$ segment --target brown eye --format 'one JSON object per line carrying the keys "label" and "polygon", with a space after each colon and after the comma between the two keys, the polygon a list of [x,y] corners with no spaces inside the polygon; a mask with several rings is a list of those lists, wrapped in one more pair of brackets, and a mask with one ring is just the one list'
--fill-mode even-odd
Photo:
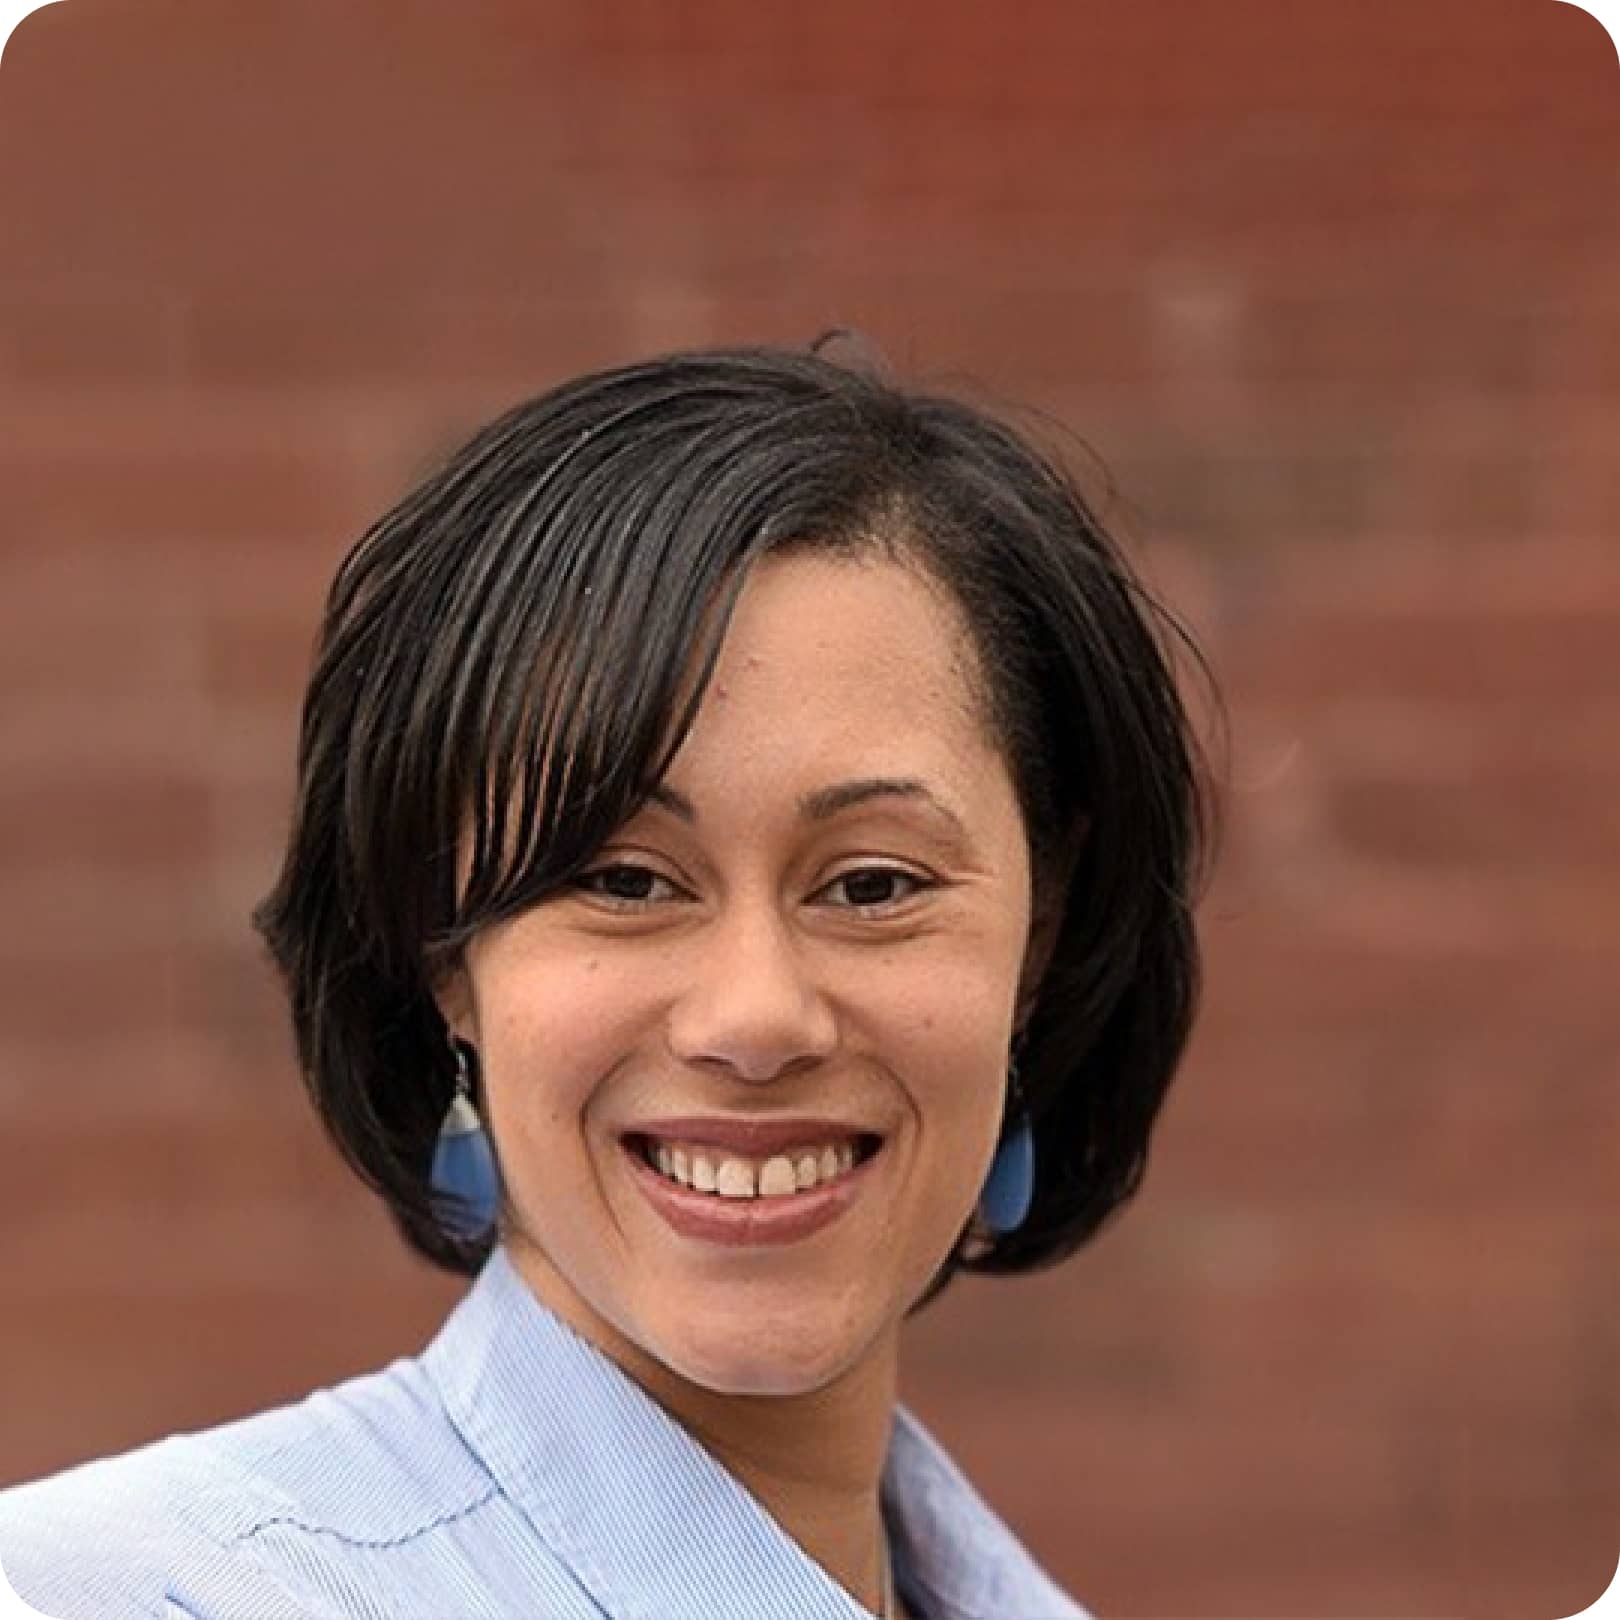
{"label": "brown eye", "polygon": [[648,891],[652,885],[663,883],[673,889],[667,878],[647,867],[626,863],[615,863],[581,874],[573,880],[573,886],[581,891],[614,904],[630,907],[652,903],[656,897]]}
{"label": "brown eye", "polygon": [[[899,868],[874,866],[855,870],[836,878],[829,888],[843,887],[850,906],[861,910],[894,905],[931,886],[927,881]],[[911,885],[909,892],[894,893],[897,885]]]}

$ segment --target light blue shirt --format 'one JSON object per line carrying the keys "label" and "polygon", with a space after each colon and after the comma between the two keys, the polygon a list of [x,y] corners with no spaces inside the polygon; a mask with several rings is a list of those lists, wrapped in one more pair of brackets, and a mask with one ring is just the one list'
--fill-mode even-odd
{"label": "light blue shirt", "polygon": [[[0,1492],[0,1564],[18,1596],[57,1620],[822,1620],[869,1620],[868,1613],[809,1557],[726,1468],[615,1364],[540,1304],[499,1247],[424,1352],[281,1407],[198,1433],[180,1435]],[[915,1418],[897,1405],[881,1489],[899,1587],[921,1620],[1090,1620],[1054,1585]]]}

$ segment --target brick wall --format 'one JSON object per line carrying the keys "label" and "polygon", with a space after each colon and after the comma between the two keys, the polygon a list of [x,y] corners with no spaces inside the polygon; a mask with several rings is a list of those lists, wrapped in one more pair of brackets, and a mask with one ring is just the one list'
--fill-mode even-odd
{"label": "brick wall", "polygon": [[1137,1206],[1068,1268],[1017,1284],[966,1281],[915,1325],[908,1395],[1061,1580],[1102,1614],[1553,1617],[1593,1599],[1620,1552],[1620,557],[1620,310],[1616,53],[1592,17],[1553,0],[1066,5],[659,3],[65,2],[23,23],[0,66],[0,1083],[1,1483],[271,1404],[418,1348],[460,1290],[409,1261],[305,1117],[278,998],[244,920],[272,873],[290,794],[296,699],[325,580],[359,529],[473,423],[569,372],[666,347],[860,327],[910,373],[966,380],[1059,417],[1113,472],[1113,516],[1207,645],[1233,713],[1229,836],[1204,919],[1210,997]]}

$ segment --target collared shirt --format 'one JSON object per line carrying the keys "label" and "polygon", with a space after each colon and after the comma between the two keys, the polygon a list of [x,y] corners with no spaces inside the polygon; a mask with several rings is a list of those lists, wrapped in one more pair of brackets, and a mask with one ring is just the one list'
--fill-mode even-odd
{"label": "collared shirt", "polygon": [[[424,1352],[281,1407],[198,1433],[180,1435],[0,1492],[0,1567],[19,1597],[55,1620],[821,1620],[869,1620],[868,1612],[795,1543],[740,1481],[612,1361],[541,1304],[499,1247]],[[881,1490],[900,1593],[919,1620],[1089,1620],[1084,1611],[1055,1586],[912,1414],[896,1406]]]}

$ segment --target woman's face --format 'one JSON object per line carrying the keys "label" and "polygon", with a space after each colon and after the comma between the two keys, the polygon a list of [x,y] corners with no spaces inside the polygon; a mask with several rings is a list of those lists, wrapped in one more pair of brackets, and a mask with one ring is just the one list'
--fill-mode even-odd
{"label": "woman's face", "polygon": [[[762,561],[747,581],[698,715],[655,799],[611,838],[579,885],[476,937],[444,1009],[481,1058],[485,1107],[511,1204],[510,1253],[537,1296],[632,1372],[664,1370],[714,1393],[787,1395],[819,1389],[892,1346],[899,1319],[924,1290],[974,1209],[997,1137],[1031,911],[1026,838],[1008,769],[978,718],[963,664],[970,655],[952,608],[914,572],[896,563],[803,555]],[[719,1191],[676,1186],[641,1156],[650,1138],[717,1173]],[[744,1153],[723,1127],[783,1124],[788,1139]],[[844,1180],[837,1156],[845,1140],[882,1144]],[[806,1158],[815,1158],[816,1185],[777,1195],[786,1172],[796,1190]]]}

